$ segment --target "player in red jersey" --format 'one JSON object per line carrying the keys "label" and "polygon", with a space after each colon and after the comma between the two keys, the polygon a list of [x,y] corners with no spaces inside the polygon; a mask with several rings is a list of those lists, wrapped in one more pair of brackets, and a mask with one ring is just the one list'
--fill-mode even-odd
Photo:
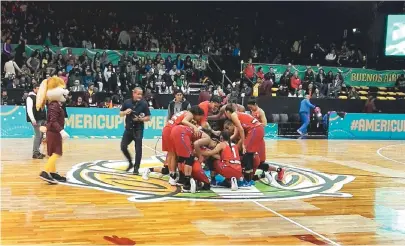
{"label": "player in red jersey", "polygon": [[[243,155],[242,163],[244,166],[244,175],[245,179],[249,184],[252,179],[253,175],[254,154],[256,152],[265,157],[265,153],[258,153],[263,150],[262,146],[266,143],[264,143],[264,127],[259,121],[249,114],[237,112],[235,110],[230,104],[225,109],[225,113],[228,119],[232,121],[236,128],[240,138],[238,144],[241,146]],[[236,136],[232,136],[232,140],[233,138]]]}
{"label": "player in red jersey", "polygon": [[250,99],[247,104],[247,108],[248,107],[250,111],[252,116],[258,120],[263,126],[266,126],[267,124],[267,119],[265,114],[263,110],[260,107],[259,108],[255,99]]}
{"label": "player in red jersey", "polygon": [[174,127],[178,125],[183,125],[192,128],[197,135],[199,131],[197,125],[192,123],[192,121],[199,122],[204,115],[203,110],[198,106],[193,106],[187,111],[182,111],[172,116],[172,117],[166,124],[162,131],[162,150],[167,151],[167,155],[164,169],[154,168],[146,169],[142,177],[143,179],[147,180],[150,172],[159,172],[163,174],[170,174],[169,183],[172,185],[176,185],[175,178],[176,180],[176,156],[175,152],[174,145],[171,138],[171,132]]}
{"label": "player in red jersey", "polygon": [[202,102],[198,105],[204,112],[204,116],[201,120],[201,122],[200,122],[202,127],[210,131],[211,129],[207,121],[208,120],[208,116],[210,112],[214,112],[217,111],[221,104],[222,100],[219,96],[212,96],[210,100],[211,101],[206,101]]}
{"label": "player in red jersey", "polygon": [[239,146],[232,143],[230,138],[230,134],[226,131],[222,131],[220,137],[221,140],[216,146],[213,150],[207,150],[202,152],[202,155],[208,157],[212,157],[216,159],[213,163],[213,167],[210,167],[211,173],[211,184],[215,183],[215,174],[217,173],[223,176],[230,185],[232,190],[238,190],[238,182],[243,176],[242,172],[242,168],[239,153]]}
{"label": "player in red jersey", "polygon": [[182,188],[184,192],[188,192],[195,193],[196,189],[196,185],[195,180],[191,178],[192,171],[192,167],[194,163],[194,153],[193,142],[201,138],[208,138],[208,135],[201,131],[192,127],[182,125],[174,126],[171,132],[171,141],[174,147],[174,151],[178,158],[178,163],[184,163],[184,184]]}
{"label": "player in red jersey", "polygon": [[[265,163],[266,158],[265,153],[265,144],[263,144],[261,149],[259,153],[260,157],[260,165],[262,165],[258,168],[261,169],[265,171],[266,172],[267,170],[271,171],[275,171],[278,173],[277,178],[277,180],[281,182],[283,179],[285,171],[283,168],[276,168],[272,166]],[[267,124],[267,119],[263,110],[260,107],[259,108],[255,99],[252,99],[248,101],[248,105],[247,106],[249,109],[253,117],[257,119],[260,123],[262,123],[265,128]]]}

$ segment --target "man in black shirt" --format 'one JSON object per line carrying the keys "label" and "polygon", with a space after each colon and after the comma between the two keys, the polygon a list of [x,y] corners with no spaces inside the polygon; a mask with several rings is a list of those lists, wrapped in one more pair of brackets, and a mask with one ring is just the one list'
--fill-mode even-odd
{"label": "man in black shirt", "polygon": [[[144,123],[150,120],[150,112],[149,107],[147,103],[143,98],[143,90],[138,87],[133,90],[133,95],[132,99],[125,100],[121,107],[120,116],[123,117],[125,116],[125,130],[122,138],[121,145],[121,150],[127,159],[129,163],[127,170],[128,172],[133,166],[134,168],[133,174],[139,174],[139,170],[140,164],[142,157],[142,141],[143,137]],[[133,164],[131,156],[128,150],[128,145],[133,141],[135,141],[135,164]]]}

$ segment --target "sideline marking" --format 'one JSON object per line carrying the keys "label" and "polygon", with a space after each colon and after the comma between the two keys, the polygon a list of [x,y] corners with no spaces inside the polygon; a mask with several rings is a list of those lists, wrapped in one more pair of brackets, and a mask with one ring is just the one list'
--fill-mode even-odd
{"label": "sideline marking", "polygon": [[385,156],[383,154],[379,153],[384,149],[395,146],[405,145],[405,143],[400,144],[390,145],[379,148],[376,152],[379,156],[387,160],[401,164],[405,165],[405,163],[400,161],[395,160]]}
{"label": "sideline marking", "polygon": [[252,201],[253,203],[270,212],[286,220],[291,223],[296,225],[296,226],[300,227],[305,230],[309,232],[314,235],[319,237],[333,245],[338,246],[340,246],[341,245],[324,236],[318,233],[303,225],[277,212],[272,209],[265,206],[256,201]]}

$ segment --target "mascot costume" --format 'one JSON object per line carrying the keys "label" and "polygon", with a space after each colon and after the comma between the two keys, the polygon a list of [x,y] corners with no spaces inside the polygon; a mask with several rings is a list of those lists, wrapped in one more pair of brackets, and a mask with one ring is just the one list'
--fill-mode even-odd
{"label": "mascot costume", "polygon": [[59,182],[66,182],[66,178],[60,175],[56,171],[56,160],[62,156],[62,140],[70,136],[65,132],[64,127],[65,113],[62,107],[62,103],[66,101],[66,97],[69,92],[65,88],[65,82],[58,77],[54,76],[42,81],[37,96],[36,105],[37,109],[44,108],[47,101],[47,109],[48,113],[47,118],[47,124],[39,129],[45,133],[46,131],[47,153],[49,157],[44,170],[40,174],[40,178],[49,183],[56,184]]}

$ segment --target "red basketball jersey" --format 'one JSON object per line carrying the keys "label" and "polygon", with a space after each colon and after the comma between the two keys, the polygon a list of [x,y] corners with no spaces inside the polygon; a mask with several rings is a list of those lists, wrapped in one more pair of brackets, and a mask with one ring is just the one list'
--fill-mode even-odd
{"label": "red basketball jersey", "polygon": [[232,163],[240,163],[240,160],[239,151],[237,147],[237,145],[232,144],[232,147],[227,144],[226,143],[226,147],[221,151],[221,159],[222,161],[226,161]]}
{"label": "red basketball jersey", "polygon": [[261,123],[255,118],[251,115],[250,114],[237,112],[237,115],[240,122],[242,126],[245,131],[249,131],[254,128],[261,125]]}
{"label": "red basketball jersey", "polygon": [[183,120],[185,117],[188,111],[182,111],[180,112],[179,112],[173,115],[169,121],[168,120],[167,125],[171,125],[172,126],[176,125],[180,125]]}

